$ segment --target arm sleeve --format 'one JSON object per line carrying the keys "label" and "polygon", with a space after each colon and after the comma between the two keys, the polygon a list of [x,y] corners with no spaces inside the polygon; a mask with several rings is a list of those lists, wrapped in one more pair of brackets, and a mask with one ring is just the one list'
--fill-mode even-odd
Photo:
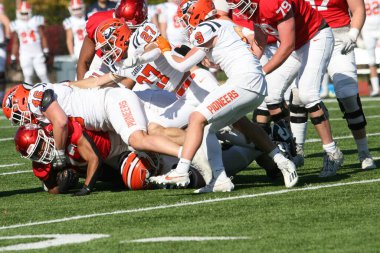
{"label": "arm sleeve", "polygon": [[152,50],[142,54],[142,55],[137,57],[137,64],[143,64],[154,61],[155,60],[161,55],[161,52],[159,48],[156,48]]}
{"label": "arm sleeve", "polygon": [[175,69],[181,72],[186,72],[188,71],[194,66],[200,62],[205,58],[206,54],[204,50],[199,49],[192,55],[188,58],[182,62],[178,62],[173,59],[172,54],[170,51],[165,52],[164,55],[170,65]]}

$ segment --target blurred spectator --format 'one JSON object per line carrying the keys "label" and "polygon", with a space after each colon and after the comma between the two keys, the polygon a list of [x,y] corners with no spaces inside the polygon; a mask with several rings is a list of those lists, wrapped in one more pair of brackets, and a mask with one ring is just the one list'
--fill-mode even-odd
{"label": "blurred spectator", "polygon": [[158,5],[157,8],[159,27],[161,33],[170,43],[176,47],[183,45],[189,45],[189,43],[184,35],[185,30],[183,25],[178,21],[178,17],[177,12],[179,1],[177,0],[169,0],[166,2]]}
{"label": "blurred spectator", "polygon": [[158,19],[157,6],[159,5],[148,5],[148,20],[154,24],[158,27],[159,27]]}
{"label": "blurred spectator", "polygon": [[89,6],[86,12],[86,15],[87,19],[92,15],[97,12],[103,11],[107,11],[115,8],[116,4],[115,2],[112,2],[108,0],[98,0],[97,2]]}
{"label": "blurred spectator", "polygon": [[70,56],[76,61],[78,60],[81,48],[86,34],[85,29],[86,24],[85,17],[85,6],[82,0],[71,0],[68,8],[71,16],[67,18],[63,21],[63,25],[66,31],[66,43]]}
{"label": "blurred spectator", "polygon": [[370,73],[370,79],[372,87],[372,91],[370,95],[373,96],[379,96],[379,80],[377,70],[376,57],[375,52],[376,46],[380,38],[380,5],[378,0],[365,0],[366,14],[366,19],[364,25],[362,29],[362,36],[368,53]]}
{"label": "blurred spectator", "polygon": [[44,32],[44,16],[32,16],[32,9],[30,4],[25,1],[22,1],[16,11],[16,20],[11,22],[10,28],[12,32],[13,42],[12,47],[11,64],[12,68],[16,67],[17,58],[16,55],[19,54],[19,61],[24,77],[24,81],[28,83],[33,83],[33,72],[35,70],[41,82],[49,82],[47,71],[46,63],[48,60],[49,54],[49,50]]}
{"label": "blurred spectator", "polygon": [[3,98],[6,86],[5,70],[6,54],[6,48],[9,42],[10,38],[10,22],[7,16],[5,15],[4,10],[3,4],[0,3],[0,103],[3,99]]}

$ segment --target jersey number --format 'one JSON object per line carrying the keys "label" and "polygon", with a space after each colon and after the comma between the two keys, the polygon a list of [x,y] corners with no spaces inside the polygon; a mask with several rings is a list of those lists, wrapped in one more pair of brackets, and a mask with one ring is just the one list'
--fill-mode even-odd
{"label": "jersey number", "polygon": [[318,11],[326,11],[328,9],[327,6],[330,0],[323,0],[319,6],[316,5],[315,0],[305,0],[311,3],[309,4],[315,9],[316,7]]}
{"label": "jersey number", "polygon": [[149,33],[153,34],[154,35],[157,33],[149,26],[146,26],[144,30],[141,34],[140,37],[146,41],[148,43],[150,43],[153,37],[153,36],[149,35]]}
{"label": "jersey number", "polygon": [[29,32],[22,32],[21,35],[21,40],[23,44],[29,43],[28,42],[28,37],[32,39],[33,42],[37,41],[36,40],[35,32],[32,30]]}
{"label": "jersey number", "polygon": [[373,1],[369,3],[365,3],[366,13],[367,16],[374,15],[379,15],[380,13],[380,5],[379,1]]}
{"label": "jersey number", "polygon": [[281,4],[280,8],[276,11],[276,15],[277,14],[281,13],[283,16],[284,17],[285,17],[287,13],[291,10],[291,6],[287,1],[283,1]]}
{"label": "jersey number", "polygon": [[151,65],[147,64],[145,68],[141,71],[142,75],[139,75],[136,80],[137,82],[141,84],[144,83],[151,85],[155,82],[149,80],[148,78],[153,74],[153,76],[157,77],[161,81],[156,83],[157,87],[161,89],[164,89],[165,85],[168,83],[169,79],[167,76],[163,75]]}
{"label": "jersey number", "polygon": [[204,44],[204,38],[201,32],[196,32],[196,34],[194,36],[195,40],[196,40],[198,45],[202,44],[203,42]]}
{"label": "jersey number", "polygon": [[79,41],[83,41],[84,39],[84,30],[82,29],[78,29],[76,32],[77,36]]}
{"label": "jersey number", "polygon": [[32,104],[36,107],[39,107],[41,103],[41,102],[44,92],[40,91],[35,91],[33,94]]}

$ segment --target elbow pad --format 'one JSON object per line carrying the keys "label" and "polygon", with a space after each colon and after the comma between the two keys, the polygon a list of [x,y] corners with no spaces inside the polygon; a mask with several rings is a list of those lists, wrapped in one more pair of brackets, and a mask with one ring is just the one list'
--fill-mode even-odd
{"label": "elbow pad", "polygon": [[56,100],[56,97],[54,91],[52,89],[48,89],[44,91],[44,94],[41,103],[41,111],[44,112],[45,112],[50,105]]}

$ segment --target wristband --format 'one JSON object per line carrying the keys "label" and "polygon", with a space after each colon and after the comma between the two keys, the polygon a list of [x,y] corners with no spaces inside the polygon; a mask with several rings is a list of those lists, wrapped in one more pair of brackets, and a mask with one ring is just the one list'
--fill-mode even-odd
{"label": "wristband", "polygon": [[43,48],[43,52],[44,54],[48,54],[49,53],[49,49],[47,48]]}
{"label": "wristband", "polygon": [[10,57],[10,58],[12,61],[16,60],[16,56],[12,54]]}

